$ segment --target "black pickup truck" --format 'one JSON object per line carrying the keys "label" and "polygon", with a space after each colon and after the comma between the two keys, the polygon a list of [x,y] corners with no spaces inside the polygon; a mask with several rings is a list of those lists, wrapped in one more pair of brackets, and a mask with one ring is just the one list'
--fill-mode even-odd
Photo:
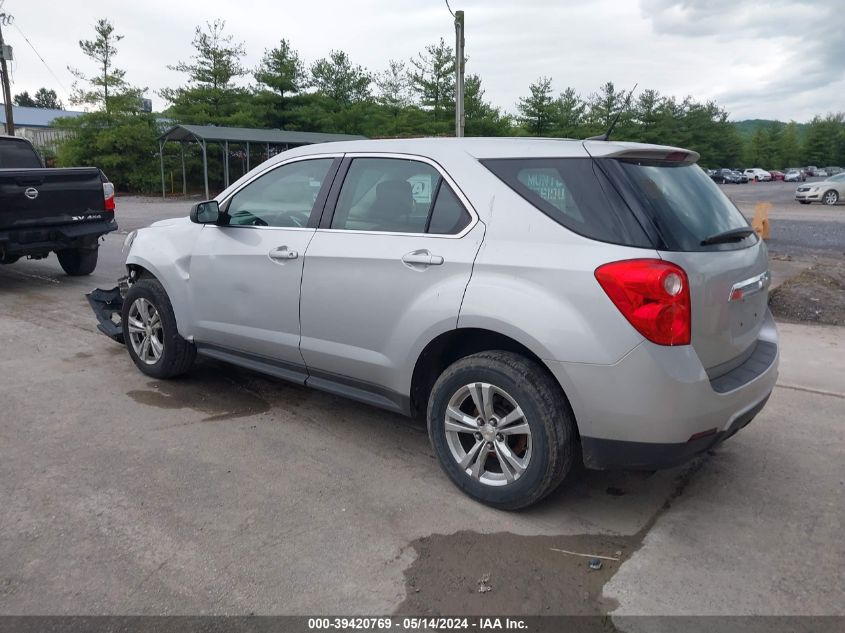
{"label": "black pickup truck", "polygon": [[60,264],[66,273],[73,276],[90,274],[96,267],[100,236],[116,230],[114,188],[100,169],[94,167],[74,168],[45,168],[38,154],[28,140],[9,136],[0,136],[0,264],[11,264],[23,256],[35,259],[47,257],[51,251],[56,253]]}

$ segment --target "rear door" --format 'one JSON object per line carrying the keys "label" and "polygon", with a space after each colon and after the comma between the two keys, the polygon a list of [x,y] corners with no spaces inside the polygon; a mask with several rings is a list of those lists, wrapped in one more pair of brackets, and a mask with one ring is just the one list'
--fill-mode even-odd
{"label": "rear door", "polygon": [[433,162],[423,158],[397,155],[349,155],[337,177],[326,213],[306,253],[301,297],[302,353],[309,372],[308,384],[368,400],[378,399],[383,407],[402,408],[403,371],[420,350],[416,348],[442,332],[456,327],[461,302],[483,234],[483,226],[452,180]]}
{"label": "rear door", "polygon": [[661,257],[682,267],[688,274],[692,307],[692,344],[706,369],[711,369],[742,357],[756,342],[768,309],[768,259],[766,246],[753,232],[742,238],[728,238],[731,230],[748,228],[748,222],[733,204],[697,165],[678,162],[623,158],[616,160],[598,160],[625,189],[627,201],[653,223],[662,242],[657,248]]}

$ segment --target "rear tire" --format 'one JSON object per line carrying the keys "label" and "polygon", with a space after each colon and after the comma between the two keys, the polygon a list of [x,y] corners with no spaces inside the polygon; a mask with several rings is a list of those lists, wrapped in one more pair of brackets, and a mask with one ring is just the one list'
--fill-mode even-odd
{"label": "rear tire", "polygon": [[140,371],[152,377],[162,379],[175,377],[187,372],[192,365],[196,355],[196,348],[192,343],[184,339],[178,332],[172,305],[161,283],[155,279],[143,279],[133,284],[128,291],[124,300],[122,311],[123,335],[129,355]]}
{"label": "rear tire", "polygon": [[430,440],[442,468],[456,486],[473,499],[502,510],[515,510],[532,505],[557,488],[571,469],[575,454],[576,425],[569,405],[557,382],[540,366],[521,355],[503,351],[486,351],[463,358],[446,369],[437,380],[430,395],[427,414]]}
{"label": "rear tire", "polygon": [[83,276],[91,274],[96,267],[98,259],[98,246],[91,248],[79,248],[63,249],[56,252],[60,265],[68,276]]}

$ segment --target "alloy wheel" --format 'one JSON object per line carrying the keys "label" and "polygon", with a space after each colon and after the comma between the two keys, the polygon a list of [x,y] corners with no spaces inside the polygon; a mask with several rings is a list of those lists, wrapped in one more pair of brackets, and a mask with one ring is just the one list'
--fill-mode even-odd
{"label": "alloy wheel", "polygon": [[148,365],[152,365],[158,362],[164,350],[164,333],[160,315],[156,307],[149,300],[142,298],[138,298],[131,304],[127,319],[130,343],[135,353],[140,360]]}
{"label": "alloy wheel", "polygon": [[456,391],[447,405],[445,423],[446,440],[453,458],[466,475],[483,484],[494,486],[502,486],[515,482],[526,470],[531,460],[532,448],[532,439],[530,427],[521,408],[514,398],[502,389],[489,383],[478,382],[465,385]]}
{"label": "alloy wheel", "polygon": [[838,194],[834,191],[828,191],[824,196],[824,203],[827,205],[835,205],[838,201]]}

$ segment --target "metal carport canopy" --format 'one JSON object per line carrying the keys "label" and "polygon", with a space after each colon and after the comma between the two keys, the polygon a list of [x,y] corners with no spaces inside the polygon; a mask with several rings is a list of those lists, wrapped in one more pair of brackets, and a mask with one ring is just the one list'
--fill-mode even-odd
{"label": "metal carport canopy", "polygon": [[247,160],[246,169],[249,170],[249,147],[250,143],[265,144],[269,158],[269,145],[283,145],[286,149],[297,146],[326,142],[363,139],[363,136],[342,134],[293,131],[274,129],[242,128],[180,124],[174,126],[159,137],[162,190],[162,196],[165,197],[165,184],[163,154],[164,143],[171,141],[180,142],[182,153],[183,194],[186,193],[186,178],[184,156],[184,142],[196,142],[201,146],[203,157],[203,168],[205,196],[209,198],[207,156],[207,142],[223,143],[224,148],[224,184],[228,187],[228,142],[247,144]]}

